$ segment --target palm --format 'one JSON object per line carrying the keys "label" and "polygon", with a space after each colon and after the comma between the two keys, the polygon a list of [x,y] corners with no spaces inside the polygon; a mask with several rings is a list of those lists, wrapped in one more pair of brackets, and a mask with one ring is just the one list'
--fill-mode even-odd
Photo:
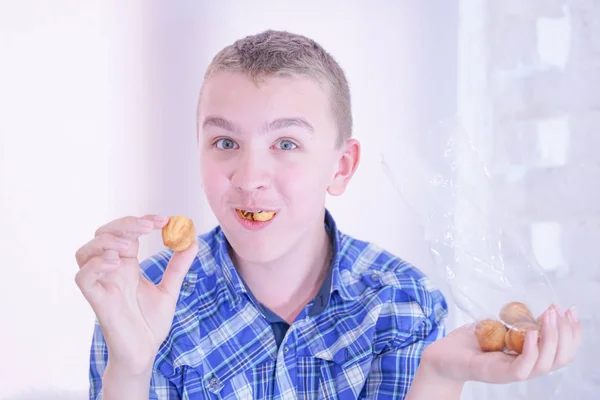
{"label": "palm", "polygon": [[512,380],[509,378],[511,369],[514,368],[517,357],[513,355],[509,355],[502,352],[485,352],[481,351],[473,331],[473,326],[465,325],[453,331],[445,338],[437,344],[445,347],[443,363],[450,374],[450,378],[460,380],[469,380],[492,383],[506,383]]}
{"label": "palm", "polygon": [[[475,335],[475,324],[461,326],[442,339],[430,345],[427,351],[427,359],[430,364],[439,375],[449,379],[460,381],[473,381],[500,384],[529,379],[564,367],[573,361],[578,351],[581,341],[581,325],[572,311],[564,312],[558,307],[556,312],[551,306],[544,314],[540,341],[536,336],[527,337],[522,354],[518,355],[510,355],[499,351],[493,352],[483,352],[480,348]],[[552,313],[557,313],[555,325],[549,321]]]}

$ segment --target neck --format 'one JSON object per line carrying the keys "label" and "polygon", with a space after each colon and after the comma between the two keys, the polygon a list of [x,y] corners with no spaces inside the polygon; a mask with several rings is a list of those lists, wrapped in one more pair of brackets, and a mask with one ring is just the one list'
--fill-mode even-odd
{"label": "neck", "polygon": [[309,232],[303,241],[296,246],[289,252],[269,263],[250,263],[238,258],[234,253],[232,257],[239,273],[258,301],[287,322],[291,324],[302,310],[317,294],[326,276],[331,263],[332,246],[330,239],[321,221],[320,227],[315,229],[315,234]]}

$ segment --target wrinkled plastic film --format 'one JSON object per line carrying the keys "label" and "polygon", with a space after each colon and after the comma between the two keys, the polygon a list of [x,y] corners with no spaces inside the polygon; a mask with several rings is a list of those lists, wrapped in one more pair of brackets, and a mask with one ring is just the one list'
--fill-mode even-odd
{"label": "wrinkled plastic film", "polygon": [[432,129],[419,137],[418,145],[405,147],[400,154],[390,151],[382,154],[382,167],[396,190],[400,198],[411,211],[425,230],[426,237],[435,266],[446,279],[451,298],[468,319],[477,321],[488,318],[497,319],[502,306],[510,302],[519,301],[528,305],[536,318],[551,304],[557,301],[555,292],[543,270],[536,260],[528,235],[520,228],[519,221],[507,206],[505,186],[502,178],[494,176],[485,162],[484,152],[480,151],[468,135],[455,120],[441,122]]}

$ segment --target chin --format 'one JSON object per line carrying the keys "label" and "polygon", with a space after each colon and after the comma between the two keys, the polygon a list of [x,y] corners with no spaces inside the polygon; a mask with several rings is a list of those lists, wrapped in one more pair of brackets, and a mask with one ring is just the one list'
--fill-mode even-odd
{"label": "chin", "polygon": [[244,230],[240,225],[238,221],[227,218],[226,217],[220,225],[228,242],[238,257],[246,261],[251,262],[263,263],[276,258],[281,251],[281,238],[267,231],[252,232]]}

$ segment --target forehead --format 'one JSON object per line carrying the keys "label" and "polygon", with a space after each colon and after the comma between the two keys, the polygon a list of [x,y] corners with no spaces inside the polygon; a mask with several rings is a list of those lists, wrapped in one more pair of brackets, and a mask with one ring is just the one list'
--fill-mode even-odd
{"label": "forehead", "polygon": [[208,78],[204,83],[198,110],[199,123],[208,116],[216,116],[234,120],[241,124],[262,124],[266,121],[281,118],[292,118],[301,117],[311,122],[318,130],[334,128],[333,119],[329,102],[329,94],[326,88],[308,77],[294,76],[277,76],[269,77],[256,81],[245,75],[233,72],[220,72]]}

